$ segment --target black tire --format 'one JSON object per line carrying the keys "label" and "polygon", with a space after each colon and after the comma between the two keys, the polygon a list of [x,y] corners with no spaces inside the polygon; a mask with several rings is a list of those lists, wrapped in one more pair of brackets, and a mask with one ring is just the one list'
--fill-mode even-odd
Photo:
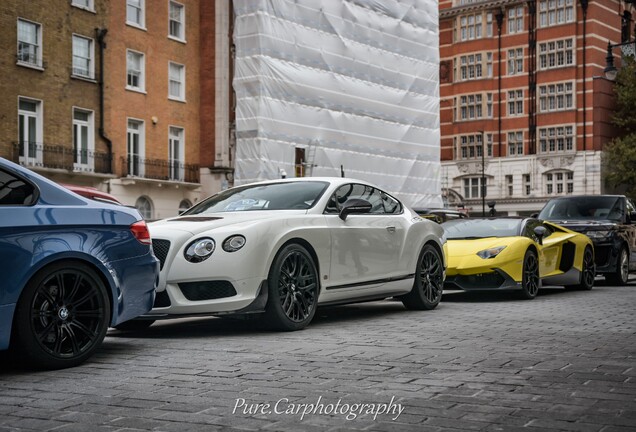
{"label": "black tire", "polygon": [[624,286],[628,284],[629,276],[629,253],[626,247],[622,247],[618,257],[617,263],[617,267],[615,272],[609,274],[605,274],[605,278],[610,284],[618,286]]}
{"label": "black tire", "polygon": [[592,250],[588,245],[584,252],[582,267],[579,284],[564,287],[569,290],[590,290],[593,288],[596,274],[595,270],[596,270],[595,266],[594,257]]}
{"label": "black tire", "polygon": [[319,286],[318,272],[313,259],[309,253],[303,246],[293,243],[285,246],[278,252],[272,264],[268,277],[268,298],[264,319],[266,324],[273,329],[284,331],[293,331],[300,330],[306,327],[314,317],[317,305]]}
{"label": "black tire", "polygon": [[92,355],[102,342],[106,334],[111,319],[111,305],[104,283],[91,267],[81,262],[67,261],[52,264],[39,271],[27,284],[19,299],[14,320],[14,336],[15,349],[33,366],[49,369],[58,369],[79,365]]}
{"label": "black tire", "polygon": [[524,256],[523,265],[522,288],[520,292],[520,296],[521,298],[530,300],[535,298],[538,293],[541,283],[539,275],[539,265],[537,255],[532,249],[528,249]]}
{"label": "black tire", "polygon": [[440,254],[436,248],[430,244],[426,244],[422,249],[418,258],[413,287],[410,293],[401,297],[402,302],[407,309],[414,310],[431,310],[438,306],[442,296],[443,286],[443,263]]}
{"label": "black tire", "polygon": [[115,326],[115,329],[122,331],[139,331],[144,330],[151,326],[156,320],[133,319],[122,323]]}

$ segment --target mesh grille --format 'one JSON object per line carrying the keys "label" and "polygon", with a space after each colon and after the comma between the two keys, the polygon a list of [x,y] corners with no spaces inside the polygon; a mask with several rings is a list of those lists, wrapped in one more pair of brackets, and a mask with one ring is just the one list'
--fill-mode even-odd
{"label": "mesh grille", "polygon": [[460,275],[455,278],[455,282],[459,287],[463,287],[476,289],[483,288],[497,288],[501,286],[504,282],[504,278],[500,274],[496,273],[486,273],[488,274],[474,275]]}
{"label": "mesh grille", "polygon": [[170,241],[166,240],[153,239],[152,241],[153,251],[155,255],[160,261],[160,270],[162,270],[164,266],[166,259],[170,246]]}
{"label": "mesh grille", "polygon": [[179,283],[179,287],[186,298],[191,301],[196,301],[216,299],[234,296],[237,294],[235,289],[231,283],[227,281],[200,281],[196,282]]}

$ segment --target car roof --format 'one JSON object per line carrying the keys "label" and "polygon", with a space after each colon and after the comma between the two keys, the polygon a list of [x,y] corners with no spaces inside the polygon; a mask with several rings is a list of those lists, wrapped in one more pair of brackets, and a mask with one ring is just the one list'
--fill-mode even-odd
{"label": "car roof", "polygon": [[82,196],[98,201],[118,204],[122,204],[117,198],[112,195],[93,187],[68,184],[60,184],[70,190]]}

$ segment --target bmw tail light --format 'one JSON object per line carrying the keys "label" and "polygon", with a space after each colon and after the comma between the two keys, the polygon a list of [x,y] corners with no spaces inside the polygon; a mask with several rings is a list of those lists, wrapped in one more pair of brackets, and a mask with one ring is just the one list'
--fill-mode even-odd
{"label": "bmw tail light", "polygon": [[141,243],[147,245],[152,245],[150,234],[147,226],[145,221],[141,220],[132,224],[130,227],[130,230],[134,237]]}

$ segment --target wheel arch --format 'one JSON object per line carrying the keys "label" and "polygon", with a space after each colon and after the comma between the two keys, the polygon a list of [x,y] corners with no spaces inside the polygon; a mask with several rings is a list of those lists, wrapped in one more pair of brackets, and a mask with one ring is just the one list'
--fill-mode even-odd
{"label": "wheel arch", "polygon": [[[294,237],[287,240],[277,249],[275,254],[273,254],[274,257],[285,247],[290,244],[298,244],[304,247],[309,253],[316,267],[318,284],[319,284],[319,290],[323,289],[322,288],[322,284],[320,282],[320,264],[317,253],[314,248],[307,240],[300,237]],[[272,259],[269,265],[270,269],[275,258]]]}

